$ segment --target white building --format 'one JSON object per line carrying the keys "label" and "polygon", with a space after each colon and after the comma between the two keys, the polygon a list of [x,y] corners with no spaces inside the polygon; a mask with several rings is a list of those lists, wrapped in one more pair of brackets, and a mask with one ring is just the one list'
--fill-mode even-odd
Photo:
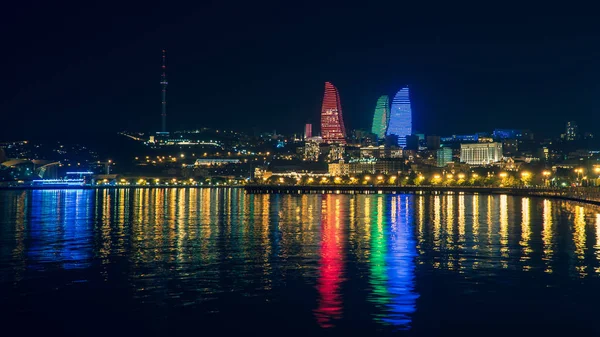
{"label": "white building", "polygon": [[460,161],[470,165],[487,165],[501,161],[503,155],[502,152],[502,144],[497,142],[491,143],[483,143],[465,144],[461,144]]}

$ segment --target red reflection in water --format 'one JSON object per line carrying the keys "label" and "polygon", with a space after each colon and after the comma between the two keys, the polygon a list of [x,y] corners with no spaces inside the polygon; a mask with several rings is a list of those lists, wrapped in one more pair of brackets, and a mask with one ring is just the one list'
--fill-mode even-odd
{"label": "red reflection in water", "polygon": [[318,307],[315,311],[317,321],[320,326],[324,328],[334,327],[333,321],[342,318],[342,297],[340,292],[343,270],[343,251],[342,247],[343,239],[343,234],[340,222],[340,199],[334,196],[328,195],[322,200],[322,214],[321,233],[322,237],[321,248],[321,255],[319,271],[319,278],[317,281],[317,289],[320,297]]}

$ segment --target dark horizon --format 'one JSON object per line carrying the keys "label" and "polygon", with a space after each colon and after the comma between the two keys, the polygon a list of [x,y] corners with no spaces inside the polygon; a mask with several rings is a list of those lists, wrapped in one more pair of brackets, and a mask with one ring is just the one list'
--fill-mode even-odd
{"label": "dark horizon", "polygon": [[301,133],[305,121],[318,124],[324,81],[330,81],[338,88],[347,129],[369,129],[377,98],[384,93],[391,96],[404,85],[410,85],[414,129],[425,133],[443,135],[491,131],[495,128],[521,128],[548,137],[560,134],[569,119],[578,122],[581,131],[597,133],[600,120],[596,98],[600,92],[596,79],[600,73],[600,28],[593,16],[507,14],[498,12],[489,15],[458,9],[436,13],[414,11],[414,15],[398,15],[414,10],[408,7],[348,8],[319,6],[290,8],[274,4],[265,7],[244,5],[198,4],[190,8],[171,5],[156,5],[64,3],[59,5],[36,1],[28,6],[18,3],[7,4],[8,19],[2,23],[4,30],[14,32],[6,38],[9,51],[1,56],[7,72],[1,90],[5,95],[0,104],[4,124],[2,138],[6,140],[40,137],[59,137],[68,134],[102,135],[123,130],[158,131],[160,127],[160,77],[161,49],[167,49],[168,104],[167,130],[209,127],[249,131],[256,127],[262,131],[275,130],[286,133]]}

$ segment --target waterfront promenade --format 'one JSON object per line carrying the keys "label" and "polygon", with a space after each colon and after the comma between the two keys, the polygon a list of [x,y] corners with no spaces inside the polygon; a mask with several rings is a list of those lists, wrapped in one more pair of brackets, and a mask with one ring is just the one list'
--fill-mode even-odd
{"label": "waterfront promenade", "polygon": [[537,187],[502,187],[480,186],[422,186],[412,185],[396,186],[384,185],[380,186],[374,185],[245,185],[244,187],[247,193],[258,194],[328,194],[332,193],[339,194],[369,194],[373,193],[382,194],[450,194],[463,193],[472,194],[476,193],[481,194],[503,194],[519,196],[534,196],[554,198],[585,202],[600,205],[600,187],[579,187],[559,188]]}
{"label": "waterfront promenade", "polygon": [[0,190],[71,190],[92,189],[96,190],[127,189],[196,189],[219,188],[243,188],[248,194],[502,194],[518,196],[532,196],[552,198],[584,202],[592,204],[600,205],[600,187],[565,187],[559,188],[537,187],[504,187],[482,186],[456,186],[406,185],[402,186],[388,185],[291,185],[249,184],[247,185],[221,185],[217,186],[201,185],[98,185],[72,186],[32,186],[28,185],[16,186],[0,186]]}

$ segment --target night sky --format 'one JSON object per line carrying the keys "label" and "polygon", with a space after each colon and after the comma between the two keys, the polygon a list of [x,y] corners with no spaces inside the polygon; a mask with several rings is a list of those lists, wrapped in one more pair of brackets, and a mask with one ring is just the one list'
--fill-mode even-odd
{"label": "night sky", "polygon": [[183,6],[161,3],[89,2],[14,1],[3,5],[1,25],[4,41],[1,59],[4,70],[0,99],[0,139],[16,139],[47,135],[59,138],[72,134],[99,134],[122,130],[157,131],[160,124],[160,73],[161,49],[168,49],[168,125],[170,130],[203,126],[251,131],[253,127],[284,132],[300,132],[305,121],[318,122],[324,81],[330,81],[339,88],[347,128],[369,128],[375,103],[380,94],[392,95],[407,83],[411,88],[414,128],[425,133],[448,134],[487,131],[497,128],[529,128],[535,132],[558,136],[567,120],[577,120],[582,130],[600,133],[600,19],[582,15],[540,13],[537,8],[515,10],[488,8],[413,8],[397,4],[346,8],[340,5],[298,5],[252,2],[239,3],[222,1]]}

